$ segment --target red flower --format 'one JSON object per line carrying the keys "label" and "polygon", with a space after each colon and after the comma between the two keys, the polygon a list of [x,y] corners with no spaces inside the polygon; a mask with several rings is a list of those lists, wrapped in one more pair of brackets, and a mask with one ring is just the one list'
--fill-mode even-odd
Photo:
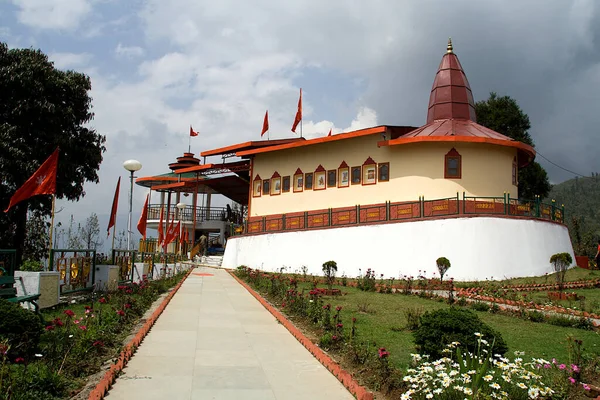
{"label": "red flower", "polygon": [[64,322],[58,317],[53,320],[53,324],[57,326],[64,326]]}
{"label": "red flower", "polygon": [[95,347],[100,347],[104,346],[104,344],[101,340],[98,340],[94,341],[92,345]]}
{"label": "red flower", "polygon": [[385,348],[383,348],[383,347],[379,349],[379,358],[384,359],[382,358],[387,358],[389,356],[389,352],[387,352]]}
{"label": "red flower", "polygon": [[24,358],[20,357],[19,357],[15,359],[15,363],[22,363],[26,360]]}
{"label": "red flower", "polygon": [[50,331],[55,329],[56,328],[52,325],[47,325],[45,328],[45,330]]}
{"label": "red flower", "polygon": [[82,325],[78,327],[80,328],[80,329],[84,331],[88,329],[87,328],[85,325]]}
{"label": "red flower", "polygon": [[336,309],[336,311],[341,311],[342,307],[341,306],[337,306]]}
{"label": "red flower", "polygon": [[119,310],[118,309],[117,314],[122,317],[125,316],[125,312],[123,310]]}
{"label": "red flower", "polygon": [[281,306],[282,306],[283,309],[286,305],[286,304],[284,301]]}
{"label": "red flower", "polygon": [[353,324],[354,323],[356,322],[356,318],[354,316],[352,319]]}
{"label": "red flower", "polygon": [[8,346],[1,344],[0,345],[0,354],[1,354],[5,355],[8,351]]}
{"label": "red flower", "polygon": [[333,335],[332,338],[334,341],[337,340],[338,340],[338,336],[337,335]]}
{"label": "red flower", "polygon": [[64,311],[64,315],[65,313],[68,317],[72,317],[76,315],[75,314],[72,310],[68,309]]}
{"label": "red flower", "polygon": [[91,310],[93,308],[90,306],[86,305],[83,307],[87,310]]}
{"label": "red flower", "polygon": [[343,326],[343,324],[342,323],[338,323],[337,326],[338,328],[342,328]]}
{"label": "red flower", "polygon": [[129,309],[132,307],[130,303],[126,303],[124,306],[124,308]]}
{"label": "red flower", "polygon": [[103,304],[105,304],[107,302],[106,298],[103,297],[99,299],[99,302]]}

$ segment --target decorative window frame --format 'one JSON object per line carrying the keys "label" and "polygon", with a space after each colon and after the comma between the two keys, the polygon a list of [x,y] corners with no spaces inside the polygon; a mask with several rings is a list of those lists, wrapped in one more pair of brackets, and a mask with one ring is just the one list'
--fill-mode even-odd
{"label": "decorative window frame", "polygon": [[515,156],[512,163],[512,183],[514,186],[518,186],[518,165],[517,156]]}
{"label": "decorative window frame", "polygon": [[[360,166],[355,166],[351,168],[350,179],[351,184],[354,185],[360,185],[362,182],[362,167]],[[354,182],[354,177],[355,171],[358,171],[359,180],[358,182]]]}
{"label": "decorative window frame", "polygon": [[362,185],[364,186],[369,185],[373,185],[377,183],[377,163],[369,156],[362,166]]}
{"label": "decorative window frame", "polygon": [[[377,178],[378,182],[389,182],[390,178],[390,163],[388,162],[383,162],[378,164],[377,173]],[[387,166],[387,177],[386,179],[382,179],[381,176],[381,168],[385,166],[386,168]]]}
{"label": "decorative window frame", "polygon": [[[282,177],[282,193],[290,192],[291,186],[291,178],[289,175],[287,176]],[[286,190],[286,186],[287,184],[287,188]]]}
{"label": "decorative window frame", "polygon": [[[444,179],[462,179],[462,157],[454,147],[444,156]],[[458,161],[457,172],[459,172],[455,175],[451,175],[449,172],[448,164],[450,160],[452,160],[455,159]]]}
{"label": "decorative window frame", "polygon": [[344,161],[342,161],[342,162],[338,168],[338,188],[342,188],[349,187],[350,183],[350,170],[348,164]]}
{"label": "decorative window frame", "polygon": [[270,185],[270,195],[280,195],[281,193],[281,177],[277,171],[272,175]]}
{"label": "decorative window frame", "polygon": [[299,167],[294,174],[293,177],[293,183],[292,181],[293,187],[293,192],[296,193],[302,192],[304,188],[304,175],[301,169]]}
{"label": "decorative window frame", "polygon": [[252,192],[252,197],[254,198],[261,197],[262,191],[262,180],[258,173],[253,181]]}
{"label": "decorative window frame", "polygon": [[262,182],[262,191],[264,195],[270,195],[270,179],[264,179]]}
{"label": "decorative window frame", "polygon": [[327,186],[327,180],[326,171],[322,165],[321,166],[320,164],[314,172],[313,186],[313,190],[317,191],[320,190],[325,190]]}
{"label": "decorative window frame", "polygon": [[[338,174],[336,169],[332,169],[334,170],[327,170],[327,181],[326,183],[328,188],[333,188],[337,187],[338,181],[337,176]],[[333,178],[333,182],[332,183],[330,178]]]}

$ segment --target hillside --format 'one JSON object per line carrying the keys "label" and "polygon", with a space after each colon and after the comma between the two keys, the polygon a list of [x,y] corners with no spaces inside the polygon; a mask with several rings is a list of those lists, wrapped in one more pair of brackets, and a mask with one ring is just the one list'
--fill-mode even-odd
{"label": "hillside", "polygon": [[[600,177],[595,173],[593,177],[575,178],[553,186],[547,200],[555,199],[557,204],[564,204],[566,217],[575,251],[579,255],[595,255],[598,237],[600,237]],[[581,239],[578,244],[576,237],[576,228],[574,218],[578,218],[580,222]]]}

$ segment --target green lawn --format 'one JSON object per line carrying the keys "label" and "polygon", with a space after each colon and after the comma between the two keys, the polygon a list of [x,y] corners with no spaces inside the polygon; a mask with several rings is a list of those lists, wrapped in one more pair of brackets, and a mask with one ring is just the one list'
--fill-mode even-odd
{"label": "green lawn", "polygon": [[[343,307],[342,316],[344,324],[349,325],[352,317],[357,317],[357,334],[360,339],[372,341],[390,351],[390,358],[398,367],[405,367],[410,359],[410,354],[416,352],[413,342],[412,333],[404,328],[406,324],[405,311],[410,308],[421,308],[426,311],[449,306],[437,301],[399,294],[383,294],[372,292],[365,292],[349,287],[337,286],[345,295],[324,298],[334,307],[339,305]],[[583,341],[585,349],[600,354],[600,335],[595,332],[559,327],[543,323],[530,322],[514,317],[483,312],[476,312],[481,319],[500,332],[509,347],[509,351],[526,351],[526,357],[542,357],[549,359],[554,358],[567,361],[566,337],[570,334]]]}
{"label": "green lawn", "polygon": [[[475,286],[480,287],[484,287],[488,285],[512,285],[535,284],[551,284],[556,283],[556,278],[554,273],[546,276],[533,277],[529,277],[489,281],[463,282],[456,282],[456,287],[471,287]],[[578,267],[573,267],[566,272],[565,281],[575,281],[592,279],[596,279],[600,278],[600,270],[589,270]]]}
{"label": "green lawn", "polygon": [[[576,293],[579,297],[583,296],[585,299],[575,300],[552,300],[553,304],[565,307],[573,308],[574,307],[580,310],[600,314],[600,288],[593,288],[591,289],[578,289],[572,290],[568,289],[564,292],[571,293]],[[526,293],[528,298],[536,303],[543,304],[551,301],[548,296],[548,292],[544,291],[538,292],[530,292]]]}

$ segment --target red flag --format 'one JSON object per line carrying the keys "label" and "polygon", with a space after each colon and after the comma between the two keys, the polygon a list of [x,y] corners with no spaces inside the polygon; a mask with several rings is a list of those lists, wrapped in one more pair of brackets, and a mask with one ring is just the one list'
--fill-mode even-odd
{"label": "red flag", "polygon": [[166,246],[172,242],[179,236],[180,226],[180,222],[179,220],[177,226],[173,226],[173,222],[171,225],[167,233],[165,240],[165,246]]}
{"label": "red flag", "polygon": [[328,134],[328,136],[331,136],[332,134],[332,128],[330,128],[330,130]]}
{"label": "red flag", "polygon": [[11,198],[8,206],[5,210],[6,213],[15,205],[22,201],[37,195],[48,194],[56,194],[56,180],[59,152],[58,147],[50,156],[26,182],[15,192]]}
{"label": "red flag", "polygon": [[268,109],[265,114],[262,131],[261,133],[261,137],[269,130],[268,115]]}
{"label": "red flag", "polygon": [[147,223],[149,195],[147,195],[146,201],[145,201],[143,210],[137,225],[137,228],[140,233],[143,237],[144,241],[146,238],[146,231]]}
{"label": "red flag", "polygon": [[298,108],[293,125],[291,131],[295,133],[296,128],[302,119],[302,89],[300,89],[300,95],[298,103]]}
{"label": "red flag", "polygon": [[120,188],[120,177],[119,177],[114,196],[112,206],[111,213],[108,225],[107,232],[107,237],[111,236],[110,235],[110,229],[115,225],[116,221],[116,217],[118,205],[118,200]]}
{"label": "red flag", "polygon": [[165,205],[161,206],[159,223],[158,228],[158,247],[160,247],[161,246],[164,239],[163,230],[164,207],[164,206]]}
{"label": "red flag", "polygon": [[190,126],[190,136],[193,137],[198,136],[198,132],[194,131],[191,125]]}

